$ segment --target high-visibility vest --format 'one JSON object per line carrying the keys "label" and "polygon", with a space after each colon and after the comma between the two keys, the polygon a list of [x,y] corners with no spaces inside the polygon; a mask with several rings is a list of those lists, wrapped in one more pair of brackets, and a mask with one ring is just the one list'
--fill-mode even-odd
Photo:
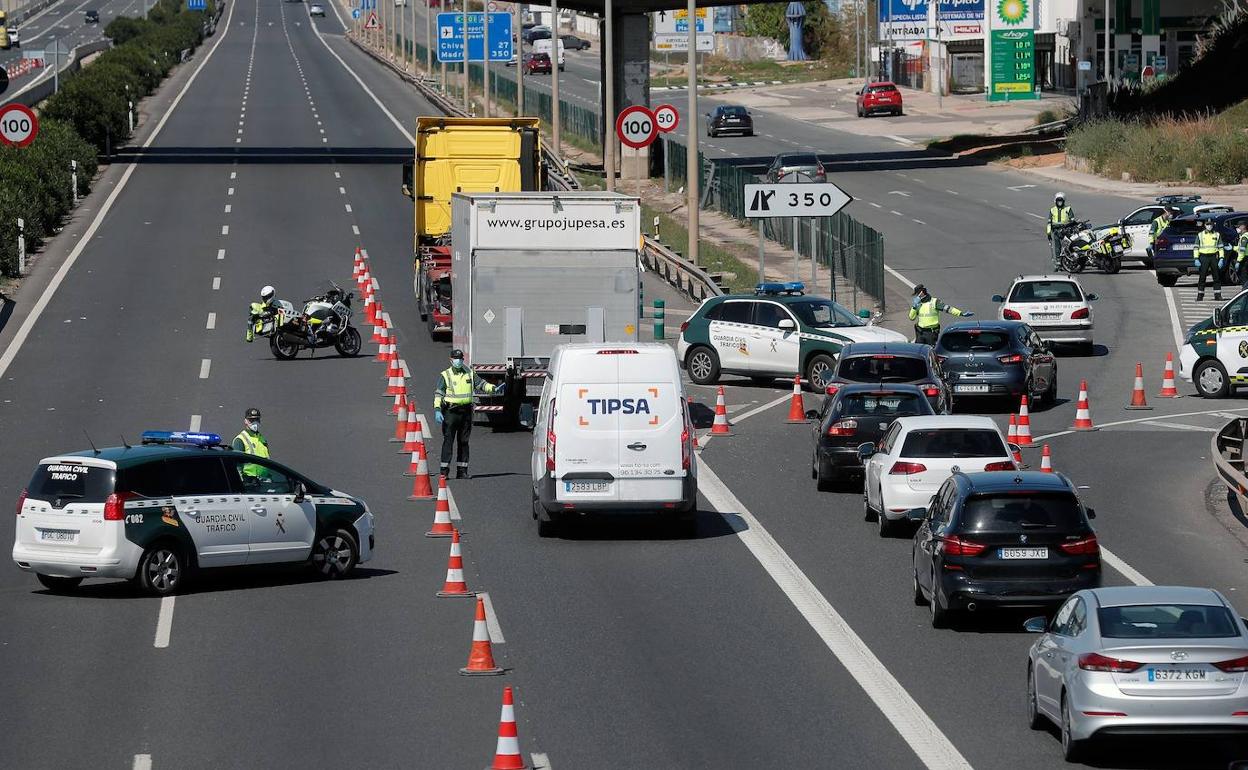
{"label": "high-visibility vest", "polygon": [[466,405],[471,403],[473,399],[473,386],[475,377],[471,368],[465,368],[461,373],[452,367],[441,372],[445,390],[439,402],[451,405]]}
{"label": "high-visibility vest", "polygon": [[1073,217],[1073,209],[1069,206],[1058,207],[1054,205],[1049,212],[1049,220],[1050,224],[1065,224],[1070,222]]}
{"label": "high-visibility vest", "polygon": [[1150,240],[1155,241],[1156,237],[1168,226],[1169,222],[1163,216],[1159,216],[1153,220],[1150,233]]}
{"label": "high-visibility vest", "polygon": [[934,296],[918,306],[917,311],[916,326],[923,329],[937,327],[939,326],[939,302]]}
{"label": "high-visibility vest", "polygon": [[1239,255],[1239,259],[1242,261],[1243,259],[1248,258],[1248,231],[1240,234],[1236,245],[1236,249]]}
{"label": "high-visibility vest", "polygon": [[1197,253],[1201,255],[1217,255],[1220,251],[1220,235],[1215,231],[1205,231],[1203,230],[1198,233],[1198,243]]}
{"label": "high-visibility vest", "polygon": [[[241,441],[247,454],[266,459],[270,456],[266,440],[261,433],[252,434],[249,430],[242,430],[235,439]],[[267,469],[263,466],[251,463],[244,463],[241,470],[244,475],[259,478],[267,477]]]}

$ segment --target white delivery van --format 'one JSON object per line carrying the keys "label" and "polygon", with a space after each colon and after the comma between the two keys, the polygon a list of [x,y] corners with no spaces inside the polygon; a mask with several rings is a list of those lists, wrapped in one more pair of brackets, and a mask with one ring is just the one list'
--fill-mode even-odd
{"label": "white delivery van", "polygon": [[531,461],[533,515],[539,522],[539,534],[544,537],[555,535],[562,518],[594,512],[653,512],[670,514],[690,535],[694,526],[697,491],[697,466],[694,451],[694,433],[675,355],[670,347],[661,343],[575,343],[556,346],[551,357],[539,403]]}
{"label": "white delivery van", "polygon": [[[540,39],[532,42],[531,48],[534,53],[545,53],[549,55],[554,63],[554,57],[552,53],[553,45],[551,39]],[[558,67],[561,72],[565,70],[565,45],[561,38],[558,43]]]}

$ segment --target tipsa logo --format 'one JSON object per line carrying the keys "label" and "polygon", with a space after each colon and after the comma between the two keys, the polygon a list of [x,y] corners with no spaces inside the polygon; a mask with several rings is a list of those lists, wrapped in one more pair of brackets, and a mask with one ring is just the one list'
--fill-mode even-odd
{"label": "tipsa logo", "polygon": [[592,415],[602,414],[607,415],[619,412],[625,414],[651,414],[649,401],[645,398],[597,399],[586,399]]}

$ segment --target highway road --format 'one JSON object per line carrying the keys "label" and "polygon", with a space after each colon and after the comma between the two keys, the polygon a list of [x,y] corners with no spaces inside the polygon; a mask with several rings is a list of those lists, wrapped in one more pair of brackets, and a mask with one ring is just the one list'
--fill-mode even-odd
{"label": "highway road", "polygon": [[[409,502],[379,364],[328,356],[281,362],[242,340],[245,307],[266,282],[297,301],[328,277],[346,283],[355,247],[367,249],[412,376],[413,394],[426,413],[449,346],[429,340],[410,300],[411,212],[393,163],[359,163],[336,150],[405,147],[414,117],[433,108],[344,40],[337,16],[310,21],[302,4],[236,0],[216,35],[164,89],[177,105],[145,126],[155,152],[174,162],[185,148],[237,150],[222,162],[141,163],[90,198],[72,262],[35,316],[15,315],[0,333],[0,434],[21,439],[0,456],[0,498],[16,499],[37,458],[95,443],[112,445],[145,429],[198,427],[232,437],[247,406],[260,407],[274,456],[317,479],[366,498],[378,515],[378,555],[353,580],[322,584],[299,570],[255,571],[205,579],[170,603],[138,597],[122,583],[87,584],[74,596],[53,596],[16,568],[0,571],[0,689],[4,690],[5,764],[14,767],[483,767],[493,753],[501,685],[513,684],[524,756],[545,767],[1055,767],[1061,750],[1053,733],[1028,731],[1022,709],[1027,637],[1018,614],[974,618],[937,632],[910,599],[908,541],[880,539],[862,518],[859,494],[817,492],[809,476],[809,427],[783,424],[787,390],[731,381],[726,392],[737,435],[705,442],[697,536],[686,541],[638,520],[576,528],[564,539],[540,540],[527,508],[529,433],[474,432],[473,479],[452,482],[469,586],[489,592],[504,678],[460,678],[472,630],[470,604],[433,597],[445,574],[446,543],[424,539],[433,505]],[[1209,431],[1245,402],[1155,401],[1152,413],[1124,412],[1134,361],[1145,361],[1151,394],[1174,326],[1165,296],[1146,271],[1083,278],[1097,293],[1098,354],[1060,359],[1061,405],[1033,414],[1033,426],[1097,510],[1109,582],[1175,582],[1216,586],[1237,602],[1246,590],[1244,537],[1223,525],[1207,458]],[[716,140],[715,151],[768,160],[780,146],[817,147],[856,200],[853,214],[886,233],[895,280],[923,281],[939,296],[988,316],[991,296],[1015,274],[1044,267],[1041,221],[1050,193],[1011,173],[925,161],[892,141],[858,137],[768,115],[757,139]],[[1143,768],[1225,767],[1237,750],[1223,741],[1137,741],[1113,743],[1096,766]],[[1098,433],[1066,434],[1080,377],[1089,379]],[[1106,218],[1132,202],[1070,194],[1075,207]],[[323,160],[292,164],[264,162],[283,148],[325,153]],[[714,402],[709,389],[690,388],[703,407]]]}

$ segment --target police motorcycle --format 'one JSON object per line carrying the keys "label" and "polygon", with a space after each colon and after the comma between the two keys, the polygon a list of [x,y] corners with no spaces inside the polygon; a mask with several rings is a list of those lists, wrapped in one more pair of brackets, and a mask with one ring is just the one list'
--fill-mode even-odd
{"label": "police motorcycle", "polygon": [[252,303],[247,341],[257,336],[268,337],[271,351],[276,358],[283,360],[293,359],[304,349],[314,350],[333,346],[341,356],[353,357],[359,354],[362,347],[362,339],[358,330],[350,324],[352,292],[344,292],[334,281],[325,281],[321,293],[305,301],[302,311],[298,310],[288,301],[276,299],[267,304]]}
{"label": "police motorcycle", "polygon": [[1093,265],[1108,274],[1118,274],[1125,252],[1130,246],[1130,237],[1118,226],[1094,227],[1087,221],[1077,221],[1055,229],[1055,235],[1061,239],[1059,257],[1061,270],[1072,273],[1078,273]]}

